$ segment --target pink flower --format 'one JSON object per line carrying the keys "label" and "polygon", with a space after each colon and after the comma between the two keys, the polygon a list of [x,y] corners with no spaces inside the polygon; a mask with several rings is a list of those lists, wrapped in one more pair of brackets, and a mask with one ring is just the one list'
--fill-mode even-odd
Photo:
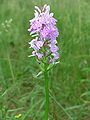
{"label": "pink flower", "polygon": [[[35,6],[35,15],[34,13],[35,17],[31,20],[30,21],[30,28],[27,30],[29,31],[31,35],[35,35],[37,37],[30,42],[29,43],[31,48],[35,49],[34,50],[33,53],[35,57],[36,55],[38,59],[44,59],[42,58],[48,56],[48,59],[51,58],[51,61],[54,61],[58,59],[59,57],[58,51],[59,49],[57,45],[56,37],[57,38],[59,34],[57,27],[56,28],[56,24],[57,20],[53,17],[53,13],[50,13],[50,6],[48,5],[44,5],[41,10],[39,7]],[[47,55],[49,54],[50,56]]]}

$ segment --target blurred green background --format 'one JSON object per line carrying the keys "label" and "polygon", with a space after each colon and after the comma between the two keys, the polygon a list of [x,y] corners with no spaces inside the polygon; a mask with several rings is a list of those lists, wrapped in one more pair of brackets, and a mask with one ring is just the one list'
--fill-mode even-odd
{"label": "blurred green background", "polygon": [[32,50],[29,47],[28,43],[31,39],[31,38],[27,30],[29,27],[29,20],[34,17],[34,5],[41,6],[48,3],[51,7],[51,11],[55,13],[54,16],[58,21],[57,26],[59,30],[60,34],[58,40],[60,51],[60,63],[51,70],[50,75],[50,101],[49,120],[90,120],[90,0],[0,0],[0,120],[44,120],[44,111],[45,107],[44,106],[45,102],[44,83],[43,75],[36,77],[36,76],[40,70],[36,61],[35,58],[28,58],[28,55],[30,55]]}

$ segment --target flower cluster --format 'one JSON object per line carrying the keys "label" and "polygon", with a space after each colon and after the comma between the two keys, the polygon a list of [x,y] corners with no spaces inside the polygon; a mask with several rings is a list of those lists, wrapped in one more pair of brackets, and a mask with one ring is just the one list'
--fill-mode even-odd
{"label": "flower cluster", "polygon": [[33,40],[29,42],[31,48],[35,49],[34,50],[32,53],[33,56],[38,56],[36,57],[40,60],[44,60],[43,59],[49,62],[49,63],[54,62],[59,58],[59,56],[57,44],[56,38],[58,37],[59,33],[57,28],[56,25],[57,20],[53,17],[53,13],[50,13],[50,7],[49,5],[45,5],[40,9],[39,7],[35,6],[35,17],[31,20],[30,21],[30,28],[28,30],[34,39]]}

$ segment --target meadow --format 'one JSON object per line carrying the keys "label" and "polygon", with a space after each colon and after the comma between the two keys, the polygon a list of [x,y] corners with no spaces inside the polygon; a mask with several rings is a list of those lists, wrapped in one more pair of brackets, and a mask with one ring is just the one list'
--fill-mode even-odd
{"label": "meadow", "polygon": [[34,58],[28,58],[32,51],[29,47],[28,42],[32,39],[29,34],[28,30],[29,26],[29,20],[34,17],[34,5],[41,6],[48,3],[51,7],[51,11],[54,12],[54,17],[58,20],[57,24],[60,34],[57,40],[58,40],[60,57],[60,63],[57,65],[50,71],[49,76],[50,105],[49,108],[49,120],[90,120],[90,0],[0,0],[0,120],[44,120],[44,109],[45,99],[44,80],[43,75],[37,76],[40,71],[38,64]]}

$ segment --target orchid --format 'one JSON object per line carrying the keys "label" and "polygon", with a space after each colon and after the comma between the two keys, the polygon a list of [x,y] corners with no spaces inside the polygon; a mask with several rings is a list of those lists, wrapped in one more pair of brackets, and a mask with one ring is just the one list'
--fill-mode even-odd
{"label": "orchid", "polygon": [[28,30],[32,36],[36,36],[35,37],[32,41],[29,42],[31,49],[32,47],[34,51],[31,53],[38,58],[36,59],[43,60],[45,57],[46,59],[45,63],[46,62],[51,63],[56,61],[59,57],[58,51],[59,49],[57,45],[56,37],[57,38],[59,34],[57,27],[56,28],[56,24],[57,20],[53,17],[53,13],[50,13],[50,7],[49,5],[45,5],[40,9],[39,7],[35,6],[35,15],[34,13],[35,17],[31,20],[30,21],[30,28]]}
{"label": "orchid", "polygon": [[35,7],[35,14],[34,12],[35,17],[31,20],[30,21],[30,28],[27,30],[31,33],[29,34],[34,38],[28,43],[30,44],[30,48],[32,48],[33,49],[31,57],[32,56],[36,56],[37,59],[42,66],[43,63],[43,67],[42,72],[39,73],[44,73],[45,83],[46,102],[45,113],[45,120],[48,120],[49,116],[48,118],[49,110],[49,93],[48,86],[49,88],[48,84],[49,82],[48,75],[48,71],[50,68],[50,64],[52,67],[52,64],[56,62],[56,60],[60,59],[59,58],[59,54],[58,51],[59,49],[57,45],[57,40],[56,40],[59,34],[58,30],[56,26],[56,24],[57,20],[52,16],[55,14],[51,13],[50,12],[50,7],[49,5],[45,5],[41,8],[40,8],[36,6]]}

